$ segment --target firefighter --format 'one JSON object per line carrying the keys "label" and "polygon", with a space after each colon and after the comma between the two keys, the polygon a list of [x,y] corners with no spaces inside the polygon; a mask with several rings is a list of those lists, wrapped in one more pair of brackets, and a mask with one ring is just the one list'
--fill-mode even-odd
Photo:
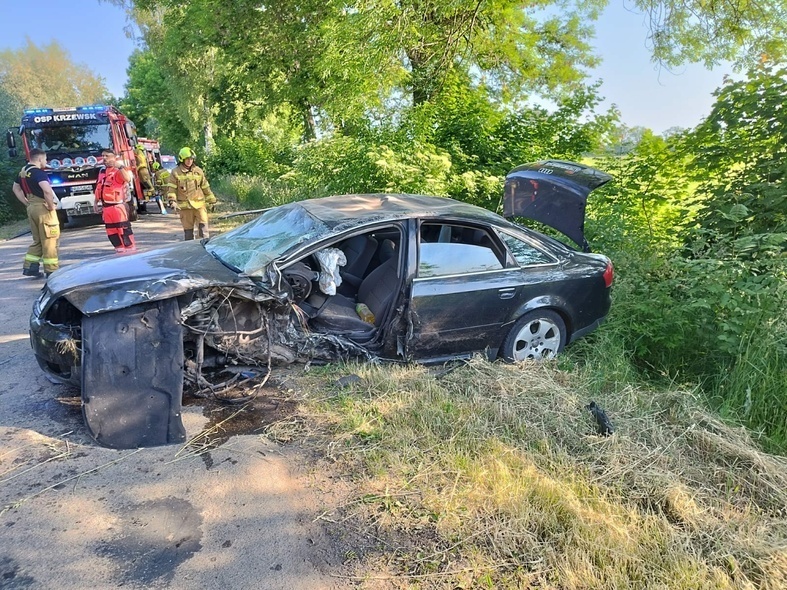
{"label": "firefighter", "polygon": [[166,193],[166,188],[167,180],[171,173],[166,168],[162,168],[160,163],[156,161],[152,165],[154,173],[154,182],[158,194],[165,195]]}
{"label": "firefighter", "polygon": [[137,144],[134,151],[138,177],[139,175],[140,182],[145,193],[148,196],[153,195],[154,187],[148,167],[147,155],[146,155],[144,147],[142,144]]}
{"label": "firefighter", "polygon": [[161,164],[157,161],[152,162],[153,175],[153,179],[155,187],[155,196],[154,198],[161,214],[167,215],[168,213],[164,200],[164,196],[166,193],[166,182],[170,172],[165,168],[161,168]]}
{"label": "firefighter", "polygon": [[128,185],[133,179],[133,174],[125,165],[122,159],[117,157],[113,151],[107,149],[102,152],[104,166],[99,173],[96,188],[96,209],[98,213],[98,202],[104,207],[101,211],[108,238],[117,253],[132,252],[136,250],[135,242],[128,213],[127,195]]}
{"label": "firefighter", "polygon": [[209,238],[207,209],[205,204],[212,205],[216,203],[216,198],[212,192],[202,169],[194,164],[195,153],[190,147],[183,147],[178,154],[179,164],[171,172],[167,182],[167,200],[179,210],[180,217],[184,231],[185,240],[193,240],[196,227],[200,238]]}
{"label": "firefighter", "polygon": [[22,275],[38,278],[42,277],[39,263],[43,262],[46,277],[59,268],[58,252],[60,230],[58,217],[56,211],[56,197],[44,168],[47,163],[46,152],[34,148],[30,153],[29,161],[21,170],[12,187],[13,192],[19,201],[26,206],[33,242],[25,254]]}

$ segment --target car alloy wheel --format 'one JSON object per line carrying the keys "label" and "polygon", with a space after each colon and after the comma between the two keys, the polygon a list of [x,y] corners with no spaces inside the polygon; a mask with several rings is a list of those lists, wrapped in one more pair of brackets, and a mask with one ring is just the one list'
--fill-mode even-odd
{"label": "car alloy wheel", "polygon": [[535,360],[550,359],[562,350],[565,344],[566,336],[565,322],[556,312],[549,310],[537,310],[528,313],[521,317],[512,329],[503,345],[503,357],[507,360],[515,362],[522,361],[529,359]]}

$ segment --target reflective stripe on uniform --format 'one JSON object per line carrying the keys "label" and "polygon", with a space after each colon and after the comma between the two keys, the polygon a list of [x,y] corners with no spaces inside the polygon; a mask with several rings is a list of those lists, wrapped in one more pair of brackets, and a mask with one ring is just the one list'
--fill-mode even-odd
{"label": "reflective stripe on uniform", "polygon": [[32,255],[30,254],[26,254],[24,258],[25,262],[39,262],[41,259],[41,257]]}

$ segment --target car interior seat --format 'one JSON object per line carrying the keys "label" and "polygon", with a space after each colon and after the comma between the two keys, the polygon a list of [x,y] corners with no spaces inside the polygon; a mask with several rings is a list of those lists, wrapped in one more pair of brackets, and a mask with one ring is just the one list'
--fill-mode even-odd
{"label": "car interior seat", "polygon": [[395,256],[396,252],[396,245],[394,241],[390,239],[384,239],[380,244],[378,251],[378,256],[381,263],[383,263]]}
{"label": "car interior seat", "polygon": [[359,235],[348,239],[341,244],[340,248],[343,252],[347,260],[347,264],[340,268],[340,273],[343,283],[339,288],[339,292],[349,296],[355,293],[359,287],[363,279],[372,257],[377,249],[378,243],[376,239],[368,235]]}
{"label": "car interior seat", "polygon": [[[398,290],[398,257],[392,257],[370,272],[360,285],[356,300],[340,294],[325,298],[310,325],[321,331],[339,332],[343,333],[352,332],[373,332],[374,328],[380,325],[389,306]],[[362,320],[356,311],[356,303],[366,304],[375,316],[374,326]]]}

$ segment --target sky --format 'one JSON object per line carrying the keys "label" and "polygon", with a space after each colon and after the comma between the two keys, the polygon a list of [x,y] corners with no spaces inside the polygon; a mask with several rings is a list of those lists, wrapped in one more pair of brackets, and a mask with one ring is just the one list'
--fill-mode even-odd
{"label": "sky", "polygon": [[[709,114],[713,101],[712,92],[721,85],[725,74],[730,74],[729,68],[718,68],[710,72],[699,65],[688,65],[671,71],[660,69],[651,62],[646,44],[647,32],[643,15],[628,11],[626,0],[612,0],[596,26],[595,46],[604,63],[591,74],[592,79],[603,79],[600,94],[605,97],[602,110],[614,103],[620,111],[622,122],[631,127],[640,126],[649,128],[658,134],[672,127],[692,128]],[[36,0],[32,5],[18,0],[0,0],[0,49],[19,49],[25,45],[27,37],[40,46],[56,41],[69,52],[72,60],[85,65],[102,78],[113,95],[123,96],[128,58],[136,45],[124,30],[130,27],[122,8],[95,0]]]}

